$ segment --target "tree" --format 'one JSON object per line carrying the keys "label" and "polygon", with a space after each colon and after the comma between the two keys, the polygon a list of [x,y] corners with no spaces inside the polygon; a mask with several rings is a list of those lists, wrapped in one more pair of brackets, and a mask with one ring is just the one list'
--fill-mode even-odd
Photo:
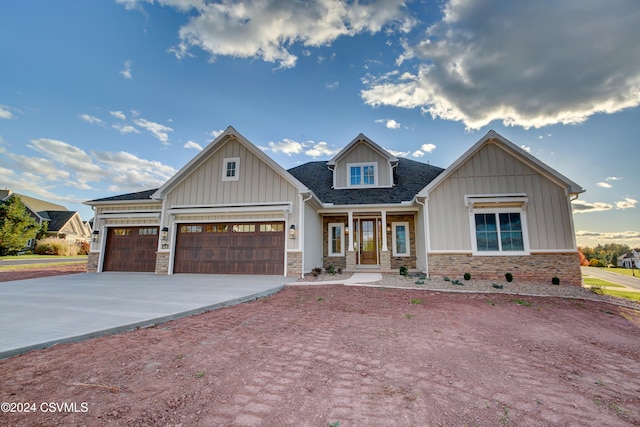
{"label": "tree", "polygon": [[37,221],[29,214],[25,206],[19,198],[13,195],[0,203],[0,255],[14,254],[25,248],[29,240],[35,238],[41,228]]}

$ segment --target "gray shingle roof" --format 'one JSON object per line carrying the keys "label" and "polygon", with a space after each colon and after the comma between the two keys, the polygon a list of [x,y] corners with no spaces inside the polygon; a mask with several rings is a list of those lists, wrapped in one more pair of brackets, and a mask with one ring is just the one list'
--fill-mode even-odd
{"label": "gray shingle roof", "polygon": [[85,203],[90,204],[92,202],[97,202],[120,201],[124,201],[147,200],[151,200],[151,196],[158,190],[156,189],[151,189],[138,192],[122,194],[114,196],[103,198],[91,200]]}
{"label": "gray shingle roof", "polygon": [[332,203],[336,205],[369,204],[395,204],[405,201],[411,201],[419,191],[441,173],[445,169],[407,159],[399,158],[397,167],[394,173],[395,186],[390,188],[352,189],[341,189],[335,190],[331,188],[333,184],[333,172],[327,168],[327,161],[310,162],[288,170],[292,175],[308,187],[324,203]]}
{"label": "gray shingle roof", "polygon": [[37,213],[45,219],[49,221],[48,230],[51,231],[58,231],[62,229],[67,223],[76,213],[75,211],[42,211]]}

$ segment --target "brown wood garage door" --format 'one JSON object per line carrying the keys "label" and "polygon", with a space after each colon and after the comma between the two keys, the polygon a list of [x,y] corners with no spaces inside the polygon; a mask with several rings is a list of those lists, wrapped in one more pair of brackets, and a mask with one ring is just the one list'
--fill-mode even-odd
{"label": "brown wood garage door", "polygon": [[178,228],[174,264],[174,273],[242,274],[255,274],[278,275],[284,274],[285,231],[283,222],[257,222],[251,223],[180,224]]}
{"label": "brown wood garage door", "polygon": [[149,272],[155,272],[156,255],[158,240],[158,227],[143,227],[120,227],[116,228],[112,227],[108,228],[105,256],[103,271]]}

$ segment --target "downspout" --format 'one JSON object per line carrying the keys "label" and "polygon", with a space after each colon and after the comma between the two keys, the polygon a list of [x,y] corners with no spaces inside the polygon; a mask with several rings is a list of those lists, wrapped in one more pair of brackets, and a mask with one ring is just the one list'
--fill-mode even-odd
{"label": "downspout", "polygon": [[304,259],[305,255],[304,246],[304,240],[305,230],[304,226],[305,208],[305,203],[312,198],[312,194],[310,191],[308,198],[302,200],[302,194],[300,194],[301,201],[300,225],[300,229],[299,233],[301,258],[301,278],[304,278]]}
{"label": "downspout", "polygon": [[414,201],[423,207],[423,222],[425,242],[425,272],[427,277],[430,277],[429,273],[429,269],[428,250],[430,245],[429,243],[428,216],[428,199],[426,196],[424,202],[420,202],[417,196],[416,196]]}

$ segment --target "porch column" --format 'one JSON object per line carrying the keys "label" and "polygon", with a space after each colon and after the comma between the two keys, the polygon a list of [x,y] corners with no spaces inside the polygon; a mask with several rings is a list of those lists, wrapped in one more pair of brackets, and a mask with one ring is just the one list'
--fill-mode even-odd
{"label": "porch column", "polygon": [[348,241],[348,245],[346,253],[346,269],[353,271],[356,269],[356,253],[354,250],[354,236],[353,238],[354,233],[353,212],[348,210],[348,226],[349,230]]}
{"label": "porch column", "polygon": [[348,245],[347,250],[349,251],[353,251],[354,245],[353,234],[354,230],[353,223],[353,213],[352,211],[348,211],[348,227],[349,231],[348,240]]}
{"label": "porch column", "polygon": [[386,232],[387,226],[387,222],[386,211],[381,211],[382,221],[382,251],[388,251],[387,234],[387,230]]}

